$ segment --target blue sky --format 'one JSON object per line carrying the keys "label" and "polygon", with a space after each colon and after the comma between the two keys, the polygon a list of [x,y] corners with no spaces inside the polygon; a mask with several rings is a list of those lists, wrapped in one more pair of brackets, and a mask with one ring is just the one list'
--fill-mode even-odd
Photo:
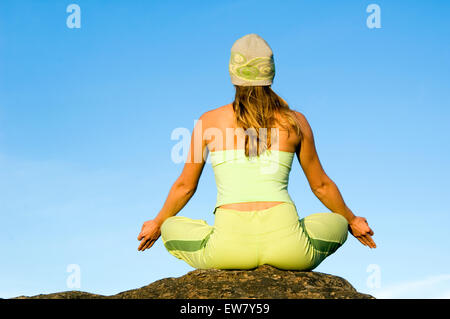
{"label": "blue sky", "polygon": [[[450,213],[447,202],[450,197],[449,179],[450,61],[450,3],[442,1],[126,1],[38,1],[8,0],[0,4],[0,298],[68,290],[68,265],[77,264],[81,272],[79,290],[103,294],[112,294],[146,285],[158,279],[179,276],[193,269],[165,251],[161,241],[144,253],[137,251],[137,236],[143,222],[156,216],[183,165],[171,161],[171,149],[177,143],[169,138],[176,127],[192,129],[194,122],[204,111],[232,102],[234,90],[228,72],[229,51],[234,41],[247,33],[257,33],[267,41],[274,52],[276,71],[273,89],[295,109],[305,114],[313,129],[320,158],[326,171],[339,187],[348,206],[358,215],[365,216],[374,230],[378,249],[370,250],[351,237],[343,247],[315,270],[344,277],[360,291],[387,298],[450,298],[450,257],[448,252]],[[211,165],[205,168],[196,194],[179,214],[213,223],[212,210],[217,197]],[[302,216],[327,210],[310,191],[299,164],[294,163],[288,188]],[[381,9],[381,28],[369,29],[366,24],[368,4],[377,3]],[[81,8],[81,28],[68,29],[66,7],[74,2]]]}

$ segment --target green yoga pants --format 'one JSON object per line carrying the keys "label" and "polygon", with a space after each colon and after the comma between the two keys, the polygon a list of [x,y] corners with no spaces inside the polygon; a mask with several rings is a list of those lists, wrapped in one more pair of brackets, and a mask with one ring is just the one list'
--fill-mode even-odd
{"label": "green yoga pants", "polygon": [[310,215],[300,220],[295,205],[286,202],[264,210],[248,211],[242,211],[230,209],[217,208],[213,227],[209,225],[203,220],[177,216],[170,217],[161,225],[161,238],[167,250],[174,256],[184,261],[194,268],[203,269],[251,269],[264,264],[287,270],[311,270],[318,266],[324,259],[336,251],[347,240],[348,224],[344,217],[335,213],[318,213]]}

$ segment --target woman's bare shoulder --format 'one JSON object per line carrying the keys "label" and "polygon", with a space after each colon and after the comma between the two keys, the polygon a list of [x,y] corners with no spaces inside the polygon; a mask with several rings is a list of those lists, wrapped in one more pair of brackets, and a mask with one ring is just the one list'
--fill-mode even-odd
{"label": "woman's bare shoulder", "polygon": [[309,123],[304,114],[298,111],[294,110],[291,111],[295,114],[295,115],[298,121],[299,122],[303,137],[312,135],[311,127],[310,127]]}
{"label": "woman's bare shoulder", "polygon": [[200,119],[209,123],[222,122],[222,123],[228,119],[233,119],[234,113],[232,105],[232,103],[230,103],[225,105],[209,110],[205,112],[201,115]]}
{"label": "woman's bare shoulder", "polygon": [[300,122],[304,122],[306,121],[307,123],[305,115],[302,113],[293,109],[291,109],[292,112]]}
{"label": "woman's bare shoulder", "polygon": [[233,112],[233,110],[232,103],[230,103],[225,105],[217,107],[205,112],[204,114],[206,114],[209,116],[215,116],[224,115],[222,114]]}

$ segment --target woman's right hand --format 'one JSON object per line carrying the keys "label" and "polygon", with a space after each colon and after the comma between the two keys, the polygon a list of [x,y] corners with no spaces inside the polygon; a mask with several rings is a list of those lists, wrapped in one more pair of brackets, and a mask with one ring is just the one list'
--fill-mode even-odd
{"label": "woman's right hand", "polygon": [[362,244],[371,248],[376,248],[376,245],[371,236],[375,235],[374,234],[374,233],[368,224],[366,218],[357,216],[353,218],[353,219],[349,224],[349,230],[352,235],[359,240]]}

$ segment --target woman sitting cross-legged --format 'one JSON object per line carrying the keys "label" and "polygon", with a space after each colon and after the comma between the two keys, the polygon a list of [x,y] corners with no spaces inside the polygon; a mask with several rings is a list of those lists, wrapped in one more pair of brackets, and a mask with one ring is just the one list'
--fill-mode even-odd
{"label": "woman sitting cross-legged", "polygon": [[[238,269],[250,269],[265,264],[288,270],[312,270],[346,242],[348,231],[367,247],[374,248],[373,233],[365,218],[355,216],[345,203],[337,187],[324,171],[317,155],[312,131],[304,115],[291,109],[270,87],[275,73],[272,51],[268,44],[256,34],[249,34],[237,40],[232,48],[229,69],[232,81],[236,89],[235,100],[231,103],[204,113],[196,123],[187,160],[180,176],[173,185],[161,210],[155,218],[144,223],[138,238],[141,242],[138,249],[143,251],[151,247],[160,236],[169,253],[195,268]],[[176,215],[194,194],[208,154],[211,160],[217,187],[217,197],[214,225],[208,225],[205,221]],[[295,205],[288,192],[288,181],[294,156],[299,162],[314,194],[332,212],[316,213],[300,219]]]}

